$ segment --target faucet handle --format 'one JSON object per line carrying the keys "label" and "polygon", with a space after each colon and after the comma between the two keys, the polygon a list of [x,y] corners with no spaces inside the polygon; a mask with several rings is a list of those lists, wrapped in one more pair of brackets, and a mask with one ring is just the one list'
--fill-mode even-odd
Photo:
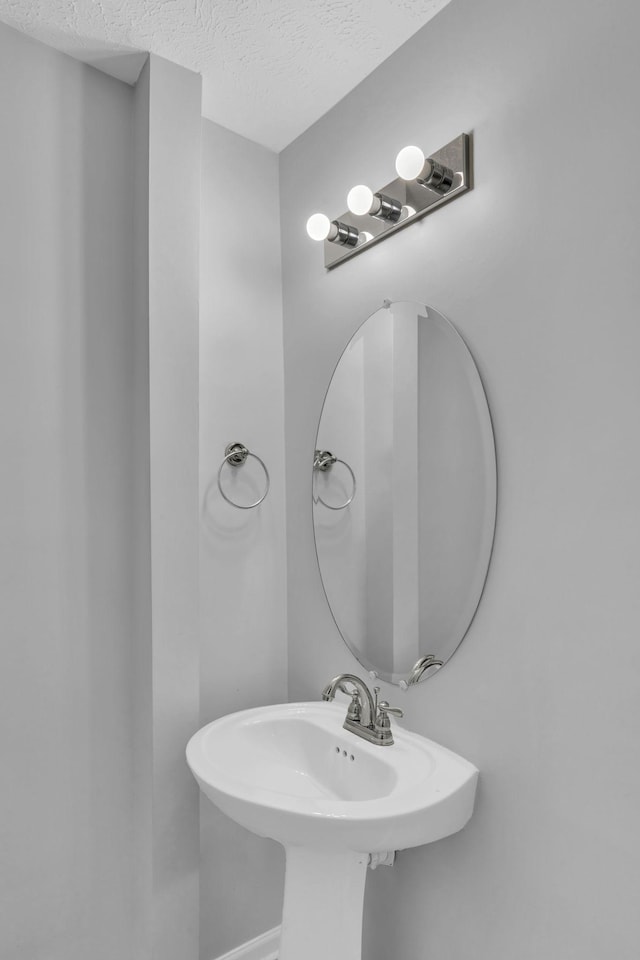
{"label": "faucet handle", "polygon": [[378,714],[382,720],[382,716],[379,715],[389,716],[387,715],[392,715],[398,718],[402,718],[404,715],[403,709],[391,707],[388,702],[383,700],[378,703]]}
{"label": "faucet handle", "polygon": [[394,742],[391,728],[390,715],[402,718],[404,714],[402,710],[398,708],[391,707],[388,702],[383,700],[378,703],[377,708],[375,722],[375,731],[378,743],[390,745]]}
{"label": "faucet handle", "polygon": [[356,688],[351,695],[352,699],[347,712],[347,719],[354,722],[359,723],[361,722],[362,710],[362,704],[359,692]]}

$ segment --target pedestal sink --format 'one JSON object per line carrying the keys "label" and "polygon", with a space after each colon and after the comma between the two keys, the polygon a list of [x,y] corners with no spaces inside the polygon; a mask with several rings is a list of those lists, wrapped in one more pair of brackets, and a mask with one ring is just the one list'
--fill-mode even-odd
{"label": "pedestal sink", "polygon": [[248,830],[283,843],[286,851],[285,895],[279,960],[361,960],[362,915],[366,870],[371,859],[378,862],[394,851],[435,841],[461,829],[472,815],[478,772],[475,766],[440,745],[394,725],[395,743],[391,746],[372,745],[342,728],[346,707],[329,701],[263,706],[222,717],[199,730],[187,745],[187,761],[202,790],[217,807]]}

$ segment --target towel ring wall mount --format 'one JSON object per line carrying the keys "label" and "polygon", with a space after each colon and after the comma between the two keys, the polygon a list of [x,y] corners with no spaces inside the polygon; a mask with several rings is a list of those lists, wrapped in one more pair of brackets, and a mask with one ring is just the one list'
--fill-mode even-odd
{"label": "towel ring wall mount", "polygon": [[[239,442],[234,442],[227,445],[225,449],[225,455],[218,471],[217,480],[220,492],[224,500],[236,508],[245,510],[255,508],[265,500],[270,488],[270,475],[265,463],[260,457],[253,453],[243,444]],[[265,475],[265,488],[263,494],[254,502],[247,504],[240,504],[233,500],[225,493],[221,481],[222,472],[226,464],[236,469],[244,465],[249,457],[253,457],[261,466]]]}

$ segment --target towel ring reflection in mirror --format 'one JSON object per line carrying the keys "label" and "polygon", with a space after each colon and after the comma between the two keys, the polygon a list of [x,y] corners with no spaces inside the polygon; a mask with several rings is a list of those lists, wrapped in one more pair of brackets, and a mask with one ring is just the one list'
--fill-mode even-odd
{"label": "towel ring reflection in mirror", "polygon": [[352,482],[352,491],[351,495],[344,503],[337,505],[332,505],[323,500],[319,495],[314,493],[313,499],[315,503],[319,503],[331,510],[342,510],[351,504],[354,499],[356,492],[356,480],[354,472],[347,462],[336,457],[329,451],[315,450],[314,457],[314,471],[327,472],[337,463],[342,464],[350,474]]}
{"label": "towel ring reflection in mirror", "polygon": [[[255,454],[250,451],[241,443],[235,442],[227,445],[225,449],[225,455],[218,471],[217,480],[219,489],[223,499],[236,508],[245,510],[254,508],[263,502],[269,492],[270,484],[270,476],[267,468],[263,460]],[[234,468],[244,465],[248,457],[253,457],[261,466],[264,472],[266,481],[264,492],[258,499],[251,503],[247,504],[240,504],[231,499],[224,491],[221,481],[221,477],[223,469],[226,464]]]}

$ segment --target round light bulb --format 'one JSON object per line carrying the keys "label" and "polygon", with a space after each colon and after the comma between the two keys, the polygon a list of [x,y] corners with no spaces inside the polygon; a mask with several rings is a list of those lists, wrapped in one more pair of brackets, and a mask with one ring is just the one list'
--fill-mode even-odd
{"label": "round light bulb", "polygon": [[363,216],[371,212],[374,200],[374,196],[372,191],[368,186],[360,184],[354,187],[349,191],[347,198],[347,205],[350,212],[359,216]]}
{"label": "round light bulb", "polygon": [[309,218],[306,225],[307,232],[310,238],[316,241],[323,241],[327,239],[330,233],[331,227],[331,222],[327,216],[321,213],[316,213]]}
{"label": "round light bulb", "polygon": [[425,162],[425,156],[422,150],[416,146],[405,146],[398,154],[396,158],[396,170],[400,178],[408,181],[415,180],[423,170]]}

